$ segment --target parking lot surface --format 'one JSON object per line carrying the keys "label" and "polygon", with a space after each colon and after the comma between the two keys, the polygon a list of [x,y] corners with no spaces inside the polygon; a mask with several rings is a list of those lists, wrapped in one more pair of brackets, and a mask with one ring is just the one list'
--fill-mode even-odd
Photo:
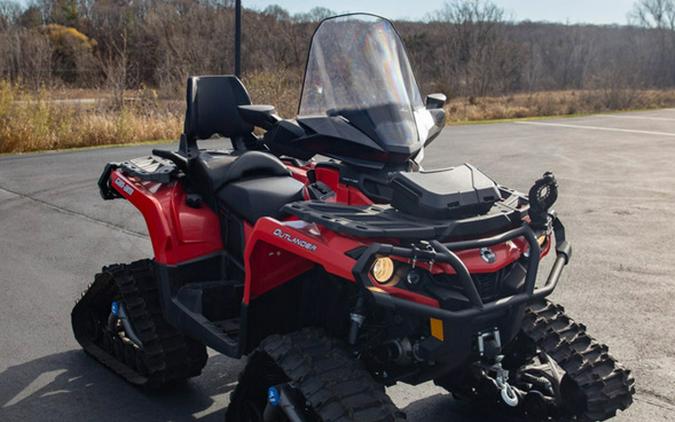
{"label": "parking lot surface", "polygon": [[[638,386],[634,405],[615,421],[675,421],[675,126],[675,109],[581,117],[448,127],[427,151],[426,168],[470,162],[506,186],[526,191],[545,170],[555,171],[561,190],[556,207],[575,249],[573,258],[551,299],[564,305],[571,316],[586,325],[591,335],[609,345],[611,353],[633,371]],[[102,201],[95,183],[105,163],[148,154],[155,145],[7,156],[0,156],[0,421],[52,421],[75,420],[100,421],[217,421],[222,419],[242,363],[213,353],[202,376],[169,391],[146,393],[128,385],[84,354],[75,341],[70,330],[70,312],[75,299],[103,265],[152,256],[142,217],[125,201]],[[412,421],[501,421],[500,417],[452,400],[447,393],[429,383],[416,387],[397,385],[388,391]]]}

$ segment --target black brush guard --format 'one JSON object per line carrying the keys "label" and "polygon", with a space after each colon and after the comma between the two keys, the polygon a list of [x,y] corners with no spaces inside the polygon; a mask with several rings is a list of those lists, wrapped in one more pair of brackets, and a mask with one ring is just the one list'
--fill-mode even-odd
{"label": "black brush guard", "polygon": [[[488,238],[444,243],[434,239],[430,244],[433,250],[395,246],[387,244],[377,243],[372,244],[362,253],[353,269],[353,273],[357,281],[370,292],[378,305],[427,317],[431,317],[446,321],[460,321],[511,308],[550,295],[556,287],[563,269],[571,257],[571,246],[565,239],[564,227],[554,214],[551,214],[551,222],[556,242],[556,259],[544,285],[535,289],[541,250],[533,229],[526,223],[518,227]],[[470,308],[455,311],[433,307],[395,297],[385,292],[369,288],[376,287],[371,281],[369,274],[375,258],[388,255],[437,263],[447,263],[454,269],[461,284],[463,292],[471,304]],[[467,268],[461,260],[453,251],[487,247],[514,239],[523,236],[529,244],[529,253],[525,283],[523,291],[488,303],[484,303]]]}

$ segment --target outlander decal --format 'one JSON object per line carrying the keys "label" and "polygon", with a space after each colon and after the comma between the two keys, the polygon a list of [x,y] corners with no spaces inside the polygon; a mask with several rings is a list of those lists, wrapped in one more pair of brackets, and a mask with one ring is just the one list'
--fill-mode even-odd
{"label": "outlander decal", "polygon": [[312,252],[316,251],[317,247],[315,244],[306,241],[298,238],[277,228],[274,230],[273,234],[278,237],[288,242]]}

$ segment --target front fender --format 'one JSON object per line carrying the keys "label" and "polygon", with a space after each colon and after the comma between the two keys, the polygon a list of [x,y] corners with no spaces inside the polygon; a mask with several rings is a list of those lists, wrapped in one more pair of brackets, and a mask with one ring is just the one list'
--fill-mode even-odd
{"label": "front fender", "polygon": [[300,221],[288,221],[282,222],[269,217],[265,217],[258,220],[248,236],[244,256],[246,278],[245,282],[244,303],[248,304],[250,300],[280,286],[317,265],[322,266],[328,273],[355,283],[352,269],[357,261],[345,254],[351,250],[363,246],[361,242],[340,236],[326,229],[319,229],[316,225]]}

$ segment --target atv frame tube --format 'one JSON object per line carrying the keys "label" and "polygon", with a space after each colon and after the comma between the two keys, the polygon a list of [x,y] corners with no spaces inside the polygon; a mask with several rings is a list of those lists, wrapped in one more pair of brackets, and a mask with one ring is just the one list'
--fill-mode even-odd
{"label": "atv frame tube", "polygon": [[[456,321],[470,319],[475,317],[500,311],[537,299],[550,295],[557,285],[564,266],[568,263],[571,255],[571,247],[564,237],[564,227],[554,216],[552,223],[556,236],[556,260],[543,287],[535,289],[541,249],[534,232],[530,226],[526,224],[495,236],[487,238],[446,243],[435,241],[429,242],[434,250],[422,250],[415,247],[411,248],[379,243],[370,245],[359,258],[353,269],[354,278],[372,294],[376,304],[427,317],[431,317],[447,321]],[[457,311],[438,308],[395,297],[374,285],[368,275],[371,267],[378,255],[387,255],[413,259],[420,259],[432,262],[449,264],[455,271],[461,284],[463,292],[469,300],[471,307]],[[453,251],[486,247],[512,240],[523,236],[529,244],[529,253],[524,291],[488,303],[484,303],[466,266]]]}

